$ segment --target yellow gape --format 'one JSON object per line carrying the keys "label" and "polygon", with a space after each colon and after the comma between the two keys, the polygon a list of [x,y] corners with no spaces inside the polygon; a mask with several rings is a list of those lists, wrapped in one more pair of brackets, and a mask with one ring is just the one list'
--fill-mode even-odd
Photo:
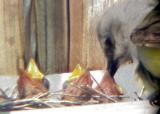
{"label": "yellow gape", "polygon": [[37,66],[34,60],[32,59],[31,58],[27,67],[27,71],[30,75],[29,76],[33,79],[40,79],[40,80],[44,78],[44,76],[40,71]]}
{"label": "yellow gape", "polygon": [[78,63],[72,72],[71,76],[68,78],[68,81],[79,77],[80,76],[82,75],[80,74],[83,74],[85,70],[86,69],[83,69]]}

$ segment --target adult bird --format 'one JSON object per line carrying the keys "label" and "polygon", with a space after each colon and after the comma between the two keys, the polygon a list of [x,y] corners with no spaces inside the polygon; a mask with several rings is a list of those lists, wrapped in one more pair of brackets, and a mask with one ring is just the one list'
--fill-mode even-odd
{"label": "adult bird", "polygon": [[145,85],[146,89],[148,87],[153,89],[148,89],[148,90],[152,94],[150,98],[151,103],[155,104],[160,105],[160,91],[159,93],[160,85],[160,72],[159,68],[160,64],[159,59],[160,61],[160,45],[159,28],[160,24],[159,23],[160,19],[159,12],[159,0],[124,0],[117,3],[105,11],[101,18],[100,19],[97,26],[97,33],[99,41],[107,59],[108,65],[107,69],[109,73],[109,75],[114,76],[117,70],[120,66],[121,65],[128,61],[132,60],[136,58],[139,62],[138,69],[137,67],[137,72],[140,78],[144,81],[147,86]]}

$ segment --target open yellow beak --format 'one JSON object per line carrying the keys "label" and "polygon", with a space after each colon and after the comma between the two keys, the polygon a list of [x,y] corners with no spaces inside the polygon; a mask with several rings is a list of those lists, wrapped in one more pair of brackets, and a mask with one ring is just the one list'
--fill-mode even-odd
{"label": "open yellow beak", "polygon": [[71,75],[68,79],[69,80],[70,80],[80,77],[83,72],[84,74],[85,69],[83,69],[78,63],[72,72]]}
{"label": "open yellow beak", "polygon": [[32,59],[31,58],[27,67],[27,71],[30,75],[29,76],[33,79],[40,79],[40,80],[44,78],[44,74],[40,72],[40,71],[37,66],[34,60]]}

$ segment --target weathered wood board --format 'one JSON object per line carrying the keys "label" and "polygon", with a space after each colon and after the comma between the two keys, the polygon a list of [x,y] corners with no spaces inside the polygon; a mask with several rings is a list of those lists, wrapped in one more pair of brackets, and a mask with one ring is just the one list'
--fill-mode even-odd
{"label": "weathered wood board", "polygon": [[21,18],[22,20],[21,13],[21,5],[22,1],[20,0],[0,0],[0,65],[0,74],[16,74],[17,72],[17,68],[23,68],[23,50],[22,46],[23,44],[22,33]]}
{"label": "weathered wood board", "polygon": [[28,62],[31,57],[35,59],[39,66],[42,71],[46,74],[60,72],[67,72],[72,71],[76,64],[80,64],[84,67],[88,67],[93,70],[106,68],[106,61],[104,55],[97,39],[96,33],[96,29],[97,21],[100,16],[103,12],[106,7],[109,7],[115,3],[121,0],[10,0],[0,0],[0,31],[1,35],[0,42],[0,74],[10,74],[14,75],[17,74],[19,68],[25,68]]}

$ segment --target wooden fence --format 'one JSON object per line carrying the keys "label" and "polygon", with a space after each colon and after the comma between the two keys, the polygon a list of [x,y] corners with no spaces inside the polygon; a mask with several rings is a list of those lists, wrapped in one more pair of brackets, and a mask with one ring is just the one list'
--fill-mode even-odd
{"label": "wooden fence", "polygon": [[28,62],[29,58],[34,58],[42,71],[47,74],[49,73],[66,72],[72,71],[76,64],[80,64],[84,67],[88,67],[93,70],[100,69],[104,69],[106,66],[104,55],[101,49],[98,41],[96,37],[96,33],[95,29],[97,20],[103,12],[105,7],[111,6],[118,0],[0,0],[0,57],[0,74],[9,74],[13,75],[17,74],[18,68],[25,68]]}

